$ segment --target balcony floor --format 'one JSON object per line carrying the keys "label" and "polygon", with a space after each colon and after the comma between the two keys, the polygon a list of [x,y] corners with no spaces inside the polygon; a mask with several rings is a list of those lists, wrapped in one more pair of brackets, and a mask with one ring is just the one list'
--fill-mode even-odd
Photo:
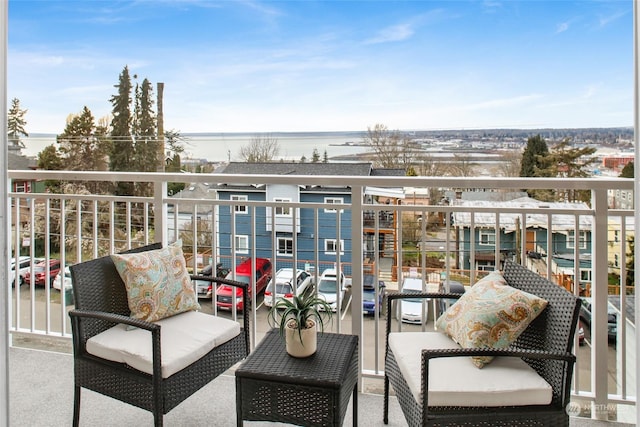
{"label": "balcony floor", "polygon": [[[10,348],[9,356],[10,374],[10,426],[68,426],[72,423],[73,401],[73,361],[72,354],[15,347]],[[232,374],[225,374],[210,383],[165,416],[165,426],[235,426],[235,382]],[[148,412],[87,390],[82,389],[82,397],[80,425],[108,426],[153,425],[153,416]],[[359,424],[369,426],[384,426],[382,419],[383,395],[366,393],[359,396]],[[390,421],[388,426],[394,427],[407,426],[396,399],[392,398],[390,402]],[[575,427],[595,427],[628,426],[626,424],[599,422],[583,418],[572,418],[570,426]],[[284,424],[260,422],[246,422],[252,426],[275,426]],[[345,421],[345,426],[352,426],[350,406]]]}

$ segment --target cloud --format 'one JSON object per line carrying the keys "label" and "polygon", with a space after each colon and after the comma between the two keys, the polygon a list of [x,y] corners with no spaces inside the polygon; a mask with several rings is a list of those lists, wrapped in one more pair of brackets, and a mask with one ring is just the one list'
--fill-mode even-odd
{"label": "cloud", "polygon": [[602,27],[608,26],[610,24],[616,21],[624,16],[629,12],[627,11],[622,11],[605,16],[601,16],[599,19],[599,26]]}
{"label": "cloud", "polygon": [[568,30],[570,26],[570,23],[568,22],[562,22],[556,26],[556,34],[558,34],[564,32]]}
{"label": "cloud", "polygon": [[372,38],[365,41],[365,44],[378,44],[382,43],[402,41],[410,38],[414,33],[413,24],[400,24],[388,27],[383,29],[379,31],[377,35]]}

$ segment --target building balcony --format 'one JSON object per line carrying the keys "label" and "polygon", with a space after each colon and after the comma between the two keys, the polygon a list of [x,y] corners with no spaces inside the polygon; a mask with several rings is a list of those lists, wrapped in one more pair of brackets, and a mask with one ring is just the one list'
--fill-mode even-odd
{"label": "building balcony", "polygon": [[[268,257],[276,269],[293,266],[310,271],[317,279],[325,268],[340,268],[351,281],[330,331],[359,335],[361,344],[360,424],[382,425],[382,382],[384,366],[384,310],[368,317],[362,314],[364,274],[370,274],[385,282],[387,290],[398,290],[405,276],[423,277],[425,282],[455,280],[469,286],[505,259],[513,259],[575,293],[590,299],[590,324],[583,323],[584,341],[576,335],[574,350],[577,356],[572,393],[582,412],[572,419],[572,426],[591,425],[595,422],[635,423],[636,403],[634,288],[628,280],[629,245],[634,237],[633,210],[612,209],[607,196],[617,190],[633,190],[632,179],[544,179],[308,176],[71,172],[41,171],[9,171],[10,180],[57,180],[72,184],[68,194],[10,192],[13,223],[9,237],[14,256],[60,260],[63,266],[156,241],[167,243],[182,238],[189,268],[195,271],[220,263],[231,270],[248,257]],[[44,286],[14,283],[9,300],[10,364],[12,425],[67,425],[72,418],[73,387],[69,311],[73,306],[72,293]],[[547,189],[563,194],[584,189],[591,194],[585,205],[520,202],[476,204],[422,205],[368,203],[365,187],[426,188],[507,193],[523,189]],[[234,425],[234,384],[232,370],[167,415],[167,424],[228,425]],[[104,425],[106,416],[115,425],[152,422],[151,414],[85,391],[81,423]],[[144,182],[151,191],[148,196],[127,197],[88,193],[85,183]],[[260,297],[252,299],[249,311],[253,347],[270,327],[265,320],[267,310]],[[167,184],[176,182],[204,185],[211,190],[208,198],[167,197]],[[309,196],[319,187],[348,189],[339,206]],[[392,399],[391,425],[406,425],[396,402]],[[220,313],[214,302],[202,300],[203,310],[235,318],[243,313]],[[613,338],[609,333],[607,311],[615,312],[616,326]],[[394,219],[390,229],[379,221],[381,216],[388,215]],[[277,187],[279,197],[270,199],[268,188]],[[21,347],[57,350],[43,353]],[[415,218],[442,218],[432,223]],[[282,197],[287,190],[298,197]],[[367,224],[367,217],[379,219]]]}

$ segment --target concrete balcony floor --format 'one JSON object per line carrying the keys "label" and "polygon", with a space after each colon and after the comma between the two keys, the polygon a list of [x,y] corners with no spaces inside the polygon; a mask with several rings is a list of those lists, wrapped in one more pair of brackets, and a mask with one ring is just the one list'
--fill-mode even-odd
{"label": "concrete balcony floor", "polygon": [[[10,382],[10,423],[11,427],[24,426],[68,426],[72,424],[73,402],[73,358],[71,354],[71,342],[67,339],[52,339],[26,334],[13,334],[13,345],[9,350]],[[235,379],[232,372],[227,372],[204,387],[164,417],[164,426],[213,426],[228,427],[235,426]],[[80,426],[135,426],[154,425],[151,413],[96,393],[82,389]],[[362,393],[359,397],[359,426],[384,426],[382,419],[383,398],[382,394]],[[571,418],[570,426],[575,427],[626,427],[632,424],[596,421],[584,418]],[[390,401],[390,427],[405,427],[406,422],[394,396]],[[286,424],[261,422],[245,422],[249,426],[277,426]],[[351,406],[348,408],[344,426],[352,426]]]}

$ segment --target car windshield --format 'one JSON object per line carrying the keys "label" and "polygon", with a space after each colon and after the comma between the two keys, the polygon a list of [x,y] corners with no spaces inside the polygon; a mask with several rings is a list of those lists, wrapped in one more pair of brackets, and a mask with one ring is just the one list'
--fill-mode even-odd
{"label": "car windshield", "polygon": [[335,280],[331,280],[321,279],[318,285],[318,291],[322,293],[337,293],[337,287],[336,282]]}
{"label": "car windshield", "polygon": [[292,293],[292,287],[290,284],[286,283],[277,283],[276,286],[276,294],[285,294]]}
{"label": "car windshield", "polygon": [[[237,274],[235,278],[236,281],[248,284],[250,284],[250,276],[246,275]],[[233,278],[233,274],[231,273],[229,273],[226,278],[231,280],[235,280]]]}

